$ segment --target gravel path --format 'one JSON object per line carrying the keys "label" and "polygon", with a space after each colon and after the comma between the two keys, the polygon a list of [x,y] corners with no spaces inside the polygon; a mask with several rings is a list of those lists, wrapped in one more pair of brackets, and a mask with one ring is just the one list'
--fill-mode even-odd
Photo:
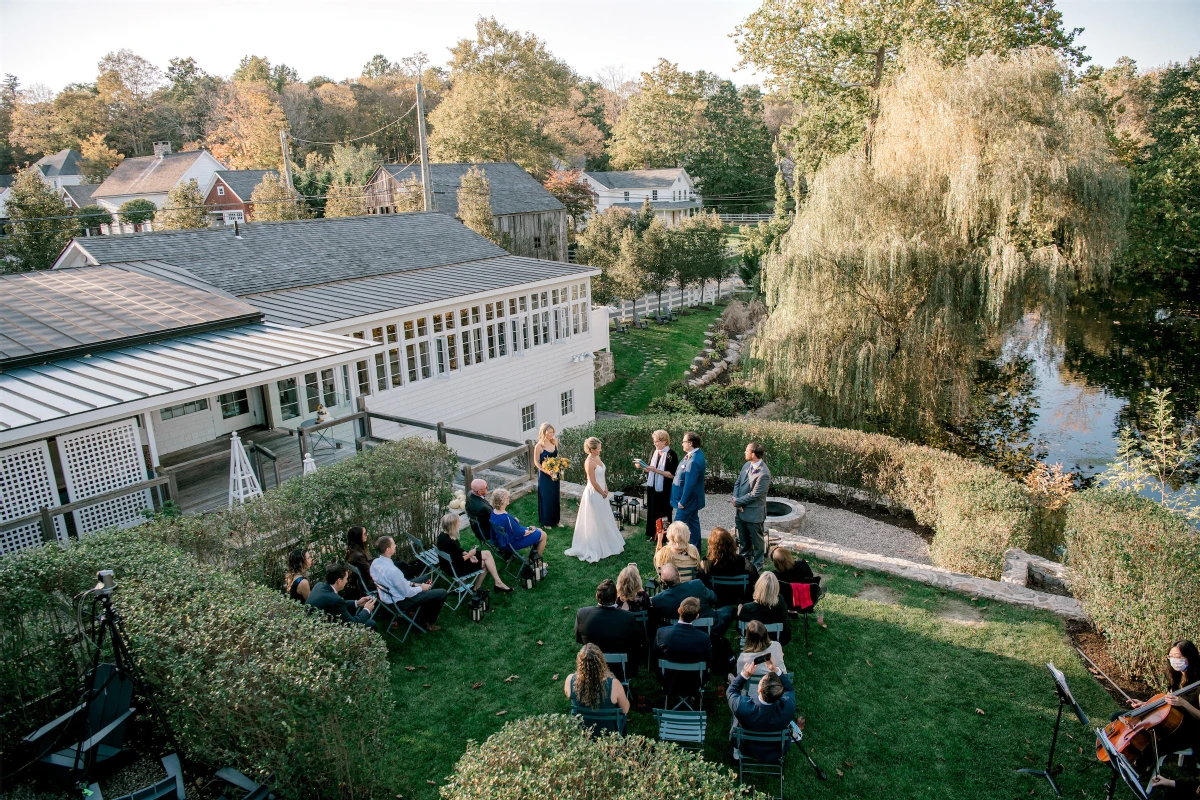
{"label": "gravel path", "polygon": [[[860,551],[904,559],[924,564],[932,564],[927,543],[914,532],[902,527],[875,520],[847,510],[806,503],[806,515],[803,528],[796,532],[803,536],[825,541]],[[701,528],[704,533],[717,525],[734,530],[734,516],[730,494],[706,494],[706,506],[700,513]]]}

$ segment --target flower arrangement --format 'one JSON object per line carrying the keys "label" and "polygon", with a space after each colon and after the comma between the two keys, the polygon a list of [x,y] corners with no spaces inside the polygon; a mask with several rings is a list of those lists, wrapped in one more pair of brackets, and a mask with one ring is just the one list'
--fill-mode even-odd
{"label": "flower arrangement", "polygon": [[542,462],[543,469],[552,475],[555,480],[560,480],[570,465],[569,459],[559,456],[547,458]]}

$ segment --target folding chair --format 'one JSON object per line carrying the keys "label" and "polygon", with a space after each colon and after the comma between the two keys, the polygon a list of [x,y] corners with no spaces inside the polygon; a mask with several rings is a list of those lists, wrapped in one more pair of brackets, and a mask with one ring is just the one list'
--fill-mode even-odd
{"label": "folding chair", "polygon": [[[449,584],[448,589],[458,597],[452,608],[457,610],[465,598],[474,593],[473,582],[476,578],[484,573],[483,568],[462,576],[457,574],[452,560],[448,554],[439,549],[435,551],[439,559],[437,564],[434,568],[437,574],[447,580]],[[446,569],[441,569],[444,564]]]}
{"label": "folding chair", "polygon": [[529,560],[533,550],[533,544],[521,551],[517,550],[492,538],[488,541],[494,554],[503,560],[506,574],[519,576],[522,569],[529,565]]}
{"label": "folding chair", "polygon": [[703,711],[671,711],[655,708],[653,712],[659,727],[659,740],[675,743],[683,748],[699,752],[703,750],[706,731],[707,714]]}
{"label": "folding chair", "polygon": [[712,629],[715,623],[714,617],[702,617],[696,619],[691,623],[693,627],[702,629],[711,639],[712,633]]}
{"label": "folding chair", "polygon": [[[762,675],[751,675],[742,686],[741,695],[748,695],[752,692],[757,693],[758,686],[764,676]],[[794,674],[789,672],[783,674],[792,682]]]}
{"label": "folding chair", "polygon": [[624,653],[604,653],[605,662],[611,667],[615,665],[620,665],[620,675],[619,680],[629,697],[630,689],[630,685],[628,673],[628,655]]}
{"label": "folding chair", "polygon": [[696,572],[696,567],[682,567],[677,569],[680,583],[684,583],[694,579]]}
{"label": "folding chair", "polygon": [[[809,617],[815,613],[815,605],[820,599],[822,595],[820,584],[822,579],[819,575],[812,578],[794,582],[810,585],[811,589],[813,604],[806,609],[794,609],[804,620],[805,646],[809,647]],[[791,583],[787,583],[785,589],[781,588],[789,593],[789,601],[790,599]]]}
{"label": "folding chair", "polygon": [[[739,726],[735,726],[733,730],[734,743],[741,757],[738,762],[738,783],[744,783],[744,775],[777,775],[779,779],[779,788],[778,799],[783,800],[783,767],[790,730],[790,726],[781,731],[765,732],[750,732]],[[743,748],[746,743],[769,745],[770,743],[779,747],[779,756],[777,760],[767,761],[760,760],[747,756]]]}
{"label": "folding chair", "polygon": [[[270,792],[270,787],[273,782],[274,776],[270,775],[261,783],[255,781],[234,768],[227,767],[217,771],[216,776],[231,786],[246,792],[241,800],[274,800],[275,795]],[[232,800],[227,789],[217,800]]]}
{"label": "folding chair", "polygon": [[[663,709],[670,711],[678,710],[682,706],[689,710],[697,711],[702,710],[703,688],[707,678],[707,662],[685,663],[673,662],[659,658],[658,663],[659,670],[664,673],[664,692]],[[682,678],[666,674],[671,672],[678,673],[695,673],[694,677],[690,681],[695,688],[694,694],[689,692],[680,692],[675,705],[670,704],[672,691]],[[691,703],[692,698],[696,700],[697,707],[693,709]]]}
{"label": "folding chair", "polygon": [[599,734],[605,731],[624,736],[626,732],[626,716],[619,708],[595,710],[573,703],[572,704],[571,714],[582,718],[584,726],[590,728],[594,734]]}
{"label": "folding chair", "polygon": [[[783,631],[784,623],[764,623],[769,639],[773,641],[779,641]],[[745,639],[748,623],[744,621],[738,621],[738,632],[740,641],[741,649],[745,649]]]}
{"label": "folding chair", "polygon": [[436,549],[428,547],[419,539],[411,534],[406,533],[405,536],[413,551],[414,557],[423,567],[421,574],[412,579],[412,582],[423,582],[425,578],[435,582],[438,577],[449,580],[441,571],[438,564],[439,557]]}
{"label": "folding chair", "polygon": [[744,574],[739,576],[710,576],[710,581],[712,589],[718,598],[717,607],[735,606],[744,601],[748,593],[749,585],[749,576]]}

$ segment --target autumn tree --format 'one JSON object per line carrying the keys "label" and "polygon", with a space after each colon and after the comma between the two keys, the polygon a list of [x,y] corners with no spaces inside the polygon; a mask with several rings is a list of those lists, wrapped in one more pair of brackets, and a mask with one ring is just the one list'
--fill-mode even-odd
{"label": "autumn tree", "polygon": [[90,184],[100,184],[125,157],[107,145],[104,134],[97,132],[88,137],[80,146],[81,158],[80,166],[85,181]]}
{"label": "autumn tree", "polygon": [[216,125],[206,140],[212,155],[232,169],[280,169],[282,162],[279,131],[287,128],[287,120],[270,85],[260,81],[233,81],[222,92],[215,115]]}
{"label": "autumn tree", "polygon": [[550,174],[544,182],[545,188],[563,204],[571,221],[571,231],[579,230],[587,215],[593,211],[596,197],[594,193],[583,179],[581,170],[556,170]]}
{"label": "autumn tree", "polygon": [[490,201],[490,184],[480,167],[473,166],[466,171],[461,179],[457,194],[458,217],[464,225],[497,244],[501,244],[501,235],[495,226]]}
{"label": "autumn tree", "polygon": [[200,141],[214,124],[214,118],[225,81],[204,71],[193,58],[172,58],[166,71],[168,86],[157,94],[154,110],[154,139],[173,142],[181,147],[190,142]]}
{"label": "autumn tree", "polygon": [[253,190],[251,196],[251,203],[253,207],[253,220],[257,222],[299,220],[305,210],[300,201],[299,195],[295,191],[288,188],[284,181],[278,174],[267,173]]}
{"label": "autumn tree", "polygon": [[410,177],[401,184],[394,197],[396,213],[424,211],[423,183],[415,177]]}
{"label": "autumn tree", "polygon": [[71,211],[59,191],[45,183],[37,169],[27,168],[18,172],[6,198],[7,215],[9,219],[6,231],[8,235],[3,240],[3,264],[5,273],[49,269],[72,237],[74,230]]}
{"label": "autumn tree", "polygon": [[367,214],[367,208],[365,196],[365,190],[362,186],[348,183],[342,177],[335,177],[333,184],[329,186],[323,215],[327,218],[358,216]]}
{"label": "autumn tree", "polygon": [[126,49],[108,53],[99,63],[96,86],[99,99],[106,107],[109,121],[112,125],[111,134],[129,154],[136,156],[149,152],[153,95],[162,83],[162,72],[154,64]]}
{"label": "autumn tree", "polygon": [[211,222],[204,197],[196,179],[178,182],[169,190],[166,201],[155,217],[155,227],[165,230],[192,229],[208,227]]}

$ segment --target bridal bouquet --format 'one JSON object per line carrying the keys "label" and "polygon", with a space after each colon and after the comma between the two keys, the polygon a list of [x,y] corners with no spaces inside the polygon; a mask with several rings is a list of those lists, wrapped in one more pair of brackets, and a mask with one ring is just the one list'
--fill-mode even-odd
{"label": "bridal bouquet", "polygon": [[543,468],[547,471],[552,474],[555,480],[560,480],[570,464],[569,460],[564,457],[556,457],[546,458],[542,463]]}

